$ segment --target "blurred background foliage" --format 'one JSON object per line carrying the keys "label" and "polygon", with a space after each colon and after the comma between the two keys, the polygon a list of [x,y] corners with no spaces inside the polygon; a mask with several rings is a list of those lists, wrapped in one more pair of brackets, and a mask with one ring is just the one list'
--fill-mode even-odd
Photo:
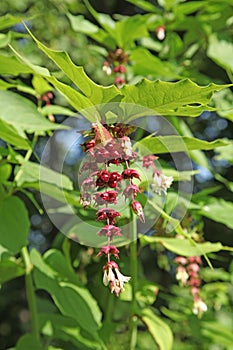
{"label": "blurred background foliage", "polygon": [[[138,36],[135,43],[131,42],[129,48],[130,62],[127,79],[133,84],[143,76],[152,79],[175,81],[182,78],[189,78],[201,85],[213,82],[226,85],[232,81],[232,64],[233,4],[231,0],[192,1],[111,1],[90,1],[95,10],[110,15],[115,21],[134,15],[149,16],[146,23],[148,35],[144,37]],[[96,82],[105,85],[113,83],[113,77],[106,74],[101,70],[110,48],[105,41],[97,43],[90,28],[90,22],[101,27],[98,21],[88,9],[87,3],[74,0],[8,0],[1,2],[0,13],[0,73],[6,82],[19,82],[17,74],[11,74],[3,65],[4,57],[14,56],[8,46],[8,42],[29,61],[54,71],[62,79],[66,79],[56,69],[55,65],[40,52],[27,33],[21,21],[23,20],[38,39],[50,48],[67,51],[77,65],[83,66],[88,75]],[[173,258],[165,249],[154,251],[145,246],[141,253],[141,267],[147,278],[158,284],[160,292],[155,304],[166,318],[176,336],[174,350],[233,350],[232,334],[233,328],[232,310],[233,306],[233,266],[230,253],[212,254],[211,258],[216,269],[212,272],[206,265],[202,270],[204,285],[202,291],[204,300],[211,300],[214,306],[201,320],[192,315],[192,300],[186,289],[179,288],[175,283],[175,269],[171,262]],[[4,350],[14,345],[21,334],[29,329],[29,318],[23,277],[5,283],[1,291],[0,312],[0,349]],[[232,200],[232,147],[227,154],[220,150],[201,152],[209,167],[194,162],[194,167],[200,171],[196,178],[194,192],[217,186],[215,196],[228,200]],[[211,141],[217,138],[232,138],[232,92],[228,89],[215,95],[215,104],[221,108],[219,113],[205,112],[198,118],[184,118],[188,128],[188,132],[201,139]],[[107,294],[101,284],[101,278],[94,251],[75,244],[65,242],[71,245],[72,260],[84,282],[103,306]],[[30,238],[30,248],[35,247],[42,253],[51,246],[62,249],[62,239],[45,214],[41,214],[29,204],[31,225]],[[204,222],[205,240],[218,241],[220,236],[223,244],[232,246],[232,231],[224,225],[205,218]],[[57,147],[65,152],[69,149],[75,162],[81,156],[70,149],[71,141],[63,144],[64,130],[57,134]],[[46,300],[47,293],[41,292],[38,296],[39,309],[47,312],[51,305]],[[139,342],[144,350],[152,348],[150,336],[142,333]],[[111,343],[111,349],[124,349],[124,333],[119,329],[119,344]],[[36,146],[36,152],[39,158],[47,138],[42,136]],[[21,75],[21,85],[32,87],[31,76]],[[54,91],[54,103],[68,107],[63,98]],[[159,41],[156,29],[161,26],[165,26],[165,38]],[[174,120],[174,125],[181,134],[184,130],[183,121],[179,124]],[[124,301],[118,300],[114,304],[126,313]],[[55,115],[56,121],[63,121],[64,115]],[[67,172],[69,175],[69,167],[72,161],[67,161]],[[204,220],[197,216],[195,222]],[[28,96],[26,90],[19,93]],[[23,200],[27,203],[27,198],[21,194]],[[221,94],[225,94],[223,105]],[[35,96],[31,95],[31,100],[35,101]],[[89,21],[84,24],[83,19]],[[144,57],[148,59],[146,65]],[[126,249],[125,260],[128,253]]]}

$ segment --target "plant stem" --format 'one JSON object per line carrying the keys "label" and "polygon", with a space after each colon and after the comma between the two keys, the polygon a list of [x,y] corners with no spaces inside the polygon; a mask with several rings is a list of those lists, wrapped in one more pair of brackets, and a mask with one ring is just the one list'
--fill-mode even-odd
{"label": "plant stem", "polygon": [[130,326],[130,350],[135,350],[137,341],[137,318],[135,314],[137,305],[136,297],[137,285],[137,276],[138,272],[137,259],[137,221],[134,216],[132,212],[131,213],[131,221],[132,219],[131,228],[131,237],[132,241],[130,245],[130,268],[131,272],[132,300],[131,305]]}
{"label": "plant stem", "polygon": [[29,309],[30,313],[32,329],[32,333],[34,336],[36,340],[40,341],[39,326],[38,318],[37,315],[37,311],[35,294],[32,277],[32,270],[33,266],[30,260],[30,258],[28,253],[27,246],[23,247],[21,251],[22,257],[24,261],[26,270],[25,280],[26,284],[26,290]]}

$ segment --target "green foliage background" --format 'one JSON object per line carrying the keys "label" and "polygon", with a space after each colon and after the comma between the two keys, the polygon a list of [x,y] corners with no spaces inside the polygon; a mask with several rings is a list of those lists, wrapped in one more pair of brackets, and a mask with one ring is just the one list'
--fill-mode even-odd
{"label": "green foliage background", "polygon": [[[160,211],[162,222],[156,234],[139,238],[139,283],[137,294],[138,335],[136,349],[233,350],[233,325],[232,308],[233,304],[232,223],[232,165],[233,161],[232,142],[232,70],[233,43],[232,39],[233,3],[228,0],[193,1],[163,0],[149,2],[140,0],[102,2],[56,1],[8,1],[1,4],[0,31],[0,176],[0,270],[1,295],[0,349],[24,350],[29,349],[129,349],[129,332],[128,325],[132,295],[130,285],[118,300],[102,285],[102,264],[94,249],[81,246],[64,237],[50,222],[45,212],[39,194],[39,190],[58,200],[62,198],[80,212],[79,192],[72,180],[72,169],[66,167],[61,186],[56,168],[44,170],[46,177],[39,179],[40,148],[54,131],[65,128],[60,125],[61,115],[74,117],[84,108],[90,107],[101,115],[105,110],[94,106],[117,101],[140,104],[168,118],[184,141],[194,165],[201,173],[195,177],[195,189],[189,213],[195,219],[193,228],[185,220],[170,236],[165,234],[163,223],[167,221],[174,224],[175,219],[169,216],[176,191],[169,193],[164,211]],[[172,261],[175,255],[205,255],[201,275],[203,280],[202,295],[208,306],[208,310],[200,319],[192,314],[192,299],[187,289],[179,287],[175,280],[175,267]],[[127,69],[127,84],[119,90],[113,84],[114,78],[103,73],[102,66],[108,51],[120,47],[129,53],[130,63]],[[152,152],[159,154],[166,170],[170,172],[163,144],[179,152],[179,145],[173,137],[160,136],[152,139],[138,135],[139,147],[149,146]],[[53,106],[45,106],[39,98],[48,91],[54,91]],[[121,252],[121,266],[129,273],[129,248]],[[158,40],[155,29],[165,25],[166,35],[163,41]],[[182,244],[174,238],[176,233],[183,235]],[[55,114],[55,123],[46,118],[51,114]],[[24,20],[31,33],[26,31],[20,20]],[[93,122],[93,113],[86,113],[86,117]],[[210,259],[213,269],[206,263]],[[136,118],[133,112],[129,119]]]}

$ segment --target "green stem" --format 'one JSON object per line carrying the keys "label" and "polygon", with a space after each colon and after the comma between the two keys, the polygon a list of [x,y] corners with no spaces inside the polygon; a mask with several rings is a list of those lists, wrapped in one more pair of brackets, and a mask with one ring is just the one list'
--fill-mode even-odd
{"label": "green stem", "polygon": [[30,258],[28,253],[27,246],[23,247],[21,251],[22,257],[24,261],[26,270],[25,280],[26,284],[26,290],[29,309],[30,313],[32,328],[32,333],[34,336],[36,340],[40,341],[39,324],[37,315],[37,311],[35,294],[32,277],[32,270],[33,266],[30,260]]}
{"label": "green stem", "polygon": [[137,341],[137,316],[135,315],[137,306],[136,296],[137,286],[138,265],[137,264],[137,221],[134,216],[132,212],[131,215],[131,221],[132,219],[131,228],[131,237],[132,241],[130,245],[130,263],[131,275],[132,297],[131,307],[130,324],[130,350],[135,350]]}

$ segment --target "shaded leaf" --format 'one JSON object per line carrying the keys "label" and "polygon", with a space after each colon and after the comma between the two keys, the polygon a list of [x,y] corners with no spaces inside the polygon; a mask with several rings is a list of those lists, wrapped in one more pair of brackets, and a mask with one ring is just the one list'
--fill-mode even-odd
{"label": "shaded leaf", "polygon": [[[80,327],[90,333],[95,332],[100,328],[101,313],[96,302],[87,289],[76,284],[69,282],[69,278],[59,274],[59,271],[53,269],[47,260],[43,261],[42,257],[34,249],[33,256],[33,262],[36,268],[34,272],[35,283],[37,288],[46,290],[52,297],[55,303],[63,315],[68,316],[76,320]],[[53,270],[57,277],[49,277],[44,270],[43,264],[47,264],[49,268]]]}
{"label": "shaded leaf", "polygon": [[16,345],[16,346],[15,350],[23,350],[28,349],[39,350],[43,350],[43,349],[38,340],[31,334],[25,334],[19,339]]}
{"label": "shaded leaf", "polygon": [[157,57],[151,54],[150,51],[142,47],[138,47],[131,51],[130,58],[132,62],[132,69],[135,75],[149,76],[156,77],[162,79],[166,78],[173,79],[177,79],[181,77],[178,74],[178,69],[174,66],[168,62],[162,61]]}
{"label": "shaded leaf", "polygon": [[20,168],[20,175],[17,179],[17,185],[21,187],[23,183],[30,182],[34,182],[38,181],[47,182],[55,185],[61,188],[71,190],[73,189],[73,185],[70,179],[65,175],[57,172],[51,169],[39,164],[28,161],[27,162],[23,162],[22,166]]}
{"label": "shaded leaf", "polygon": [[27,140],[20,135],[14,127],[13,125],[7,124],[8,123],[0,119],[0,138],[19,149],[27,150],[30,149],[30,145],[28,144]]}
{"label": "shaded leaf", "polygon": [[154,313],[152,308],[147,308],[149,309],[144,309],[140,314],[140,316],[142,320],[146,325],[150,333],[155,341],[158,345],[160,350],[172,350],[173,344],[173,336],[170,328],[165,322],[160,319],[162,318],[158,316]]}
{"label": "shaded leaf", "polygon": [[24,275],[25,272],[22,266],[19,265],[16,261],[8,260],[4,260],[0,262],[0,284],[2,284],[7,281],[23,275]]}
{"label": "shaded leaf", "polygon": [[47,119],[46,119],[38,112],[36,107],[30,100],[10,91],[0,91],[0,119],[9,124],[13,125],[13,126],[21,136],[25,136],[24,131],[31,133],[37,131],[43,131],[67,128],[64,126],[49,122]]}
{"label": "shaded leaf", "polygon": [[23,246],[27,245],[27,238],[29,233],[30,221],[29,223],[28,213],[23,202],[19,198],[11,196],[13,197],[6,197],[0,204],[0,244],[14,254],[18,253]]}
{"label": "shaded leaf", "polygon": [[0,30],[2,30],[10,27],[20,22],[22,18],[14,16],[10,14],[6,14],[6,15],[0,17]]}

